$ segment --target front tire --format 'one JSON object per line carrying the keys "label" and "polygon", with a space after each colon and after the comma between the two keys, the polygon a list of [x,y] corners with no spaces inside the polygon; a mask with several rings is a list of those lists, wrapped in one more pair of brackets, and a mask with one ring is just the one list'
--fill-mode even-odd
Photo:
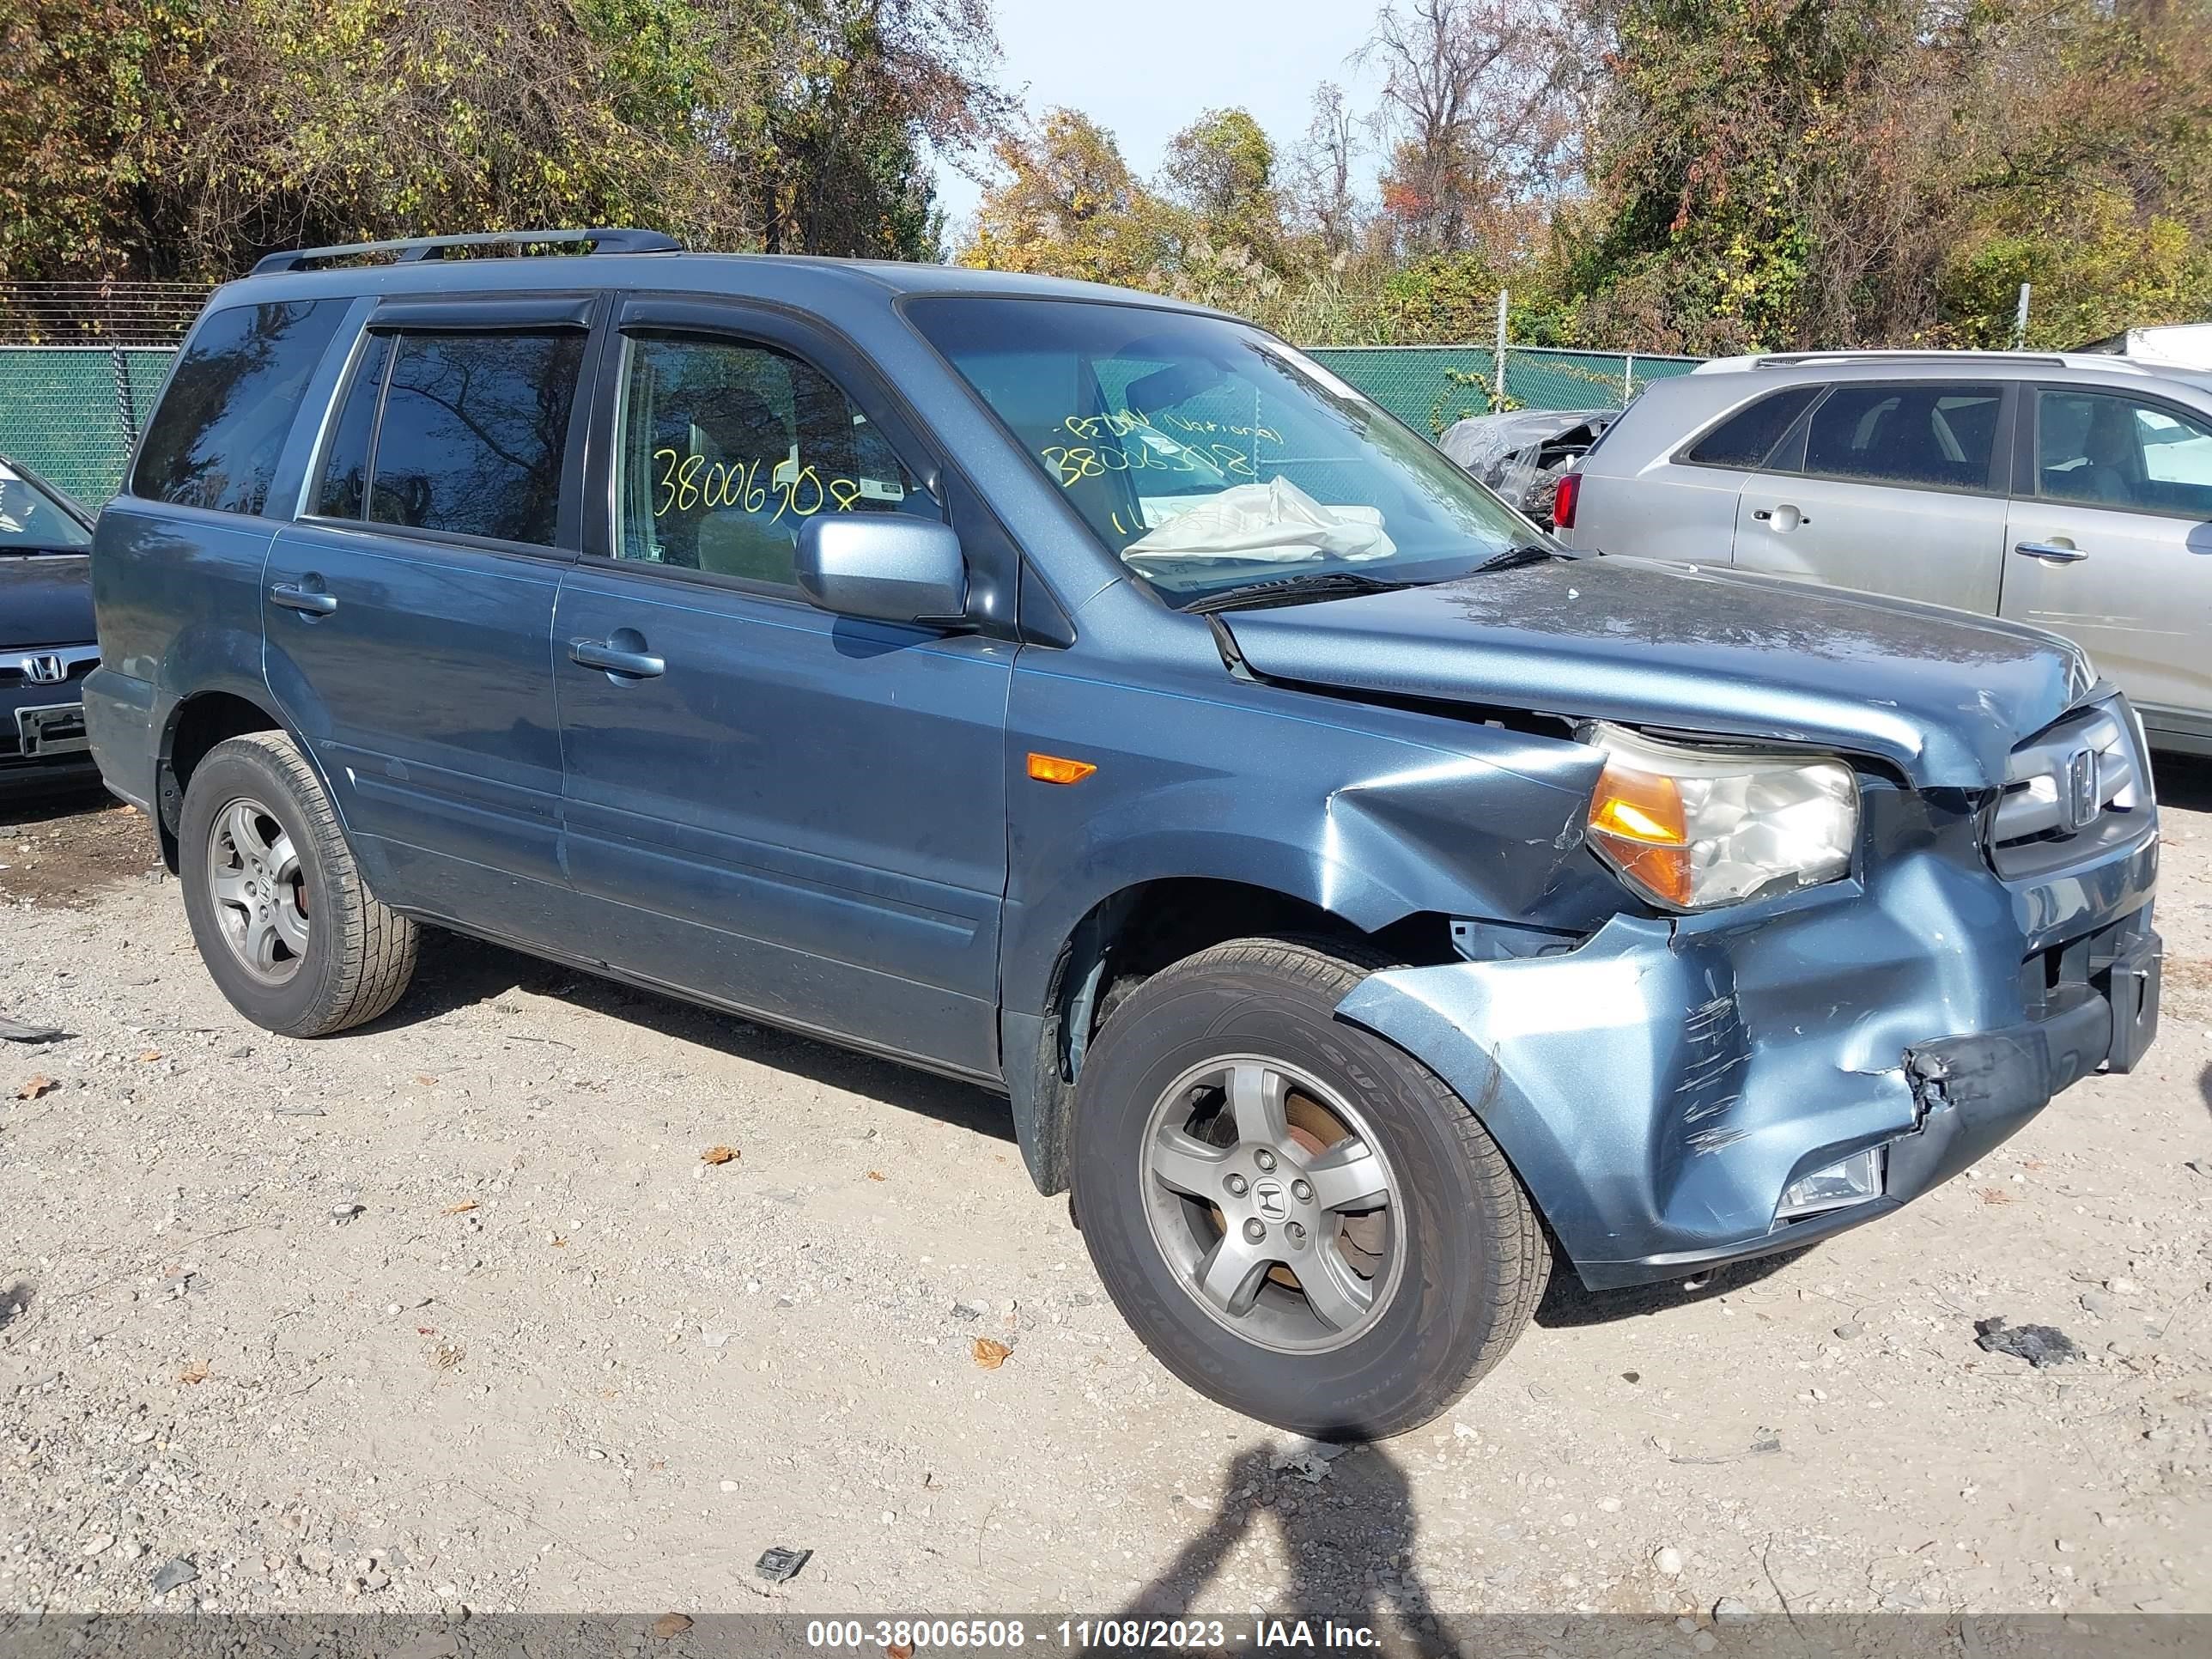
{"label": "front tire", "polygon": [[194,939],[210,975],[235,1009],[263,1029],[296,1037],[320,1036],[364,1023],[386,1012],[406,989],[417,957],[417,924],[378,902],[362,878],[327,795],[298,747],[283,732],[259,732],[233,738],[212,748],[192,772],[183,801],[179,833],[179,873]]}
{"label": "front tire", "polygon": [[1316,942],[1251,939],[1218,945],[1157,973],[1118,1006],[1092,1046],[1077,1085],[1073,1194],[1092,1260],[1120,1311],[1157,1358],[1200,1392],[1250,1417],[1328,1440],[1401,1434],[1435,1418],[1497,1364],[1528,1322],[1548,1276],[1550,1253],[1532,1206],[1502,1153],[1463,1102],[1426,1067],[1374,1035],[1334,1018],[1334,1006],[1382,961]]}

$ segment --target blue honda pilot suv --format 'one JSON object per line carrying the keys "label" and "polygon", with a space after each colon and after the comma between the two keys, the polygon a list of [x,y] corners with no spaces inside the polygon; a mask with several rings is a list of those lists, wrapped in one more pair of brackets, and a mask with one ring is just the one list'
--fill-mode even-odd
{"label": "blue honda pilot suv", "polygon": [[1595,1289],[1796,1248],[1893,1211],[1990,1150],[2081,1077],[2136,1064],[2157,1021],[2156,811],[2137,719],[2073,645],[2013,623],[1684,563],[1569,555],[1326,368],[1232,316],[1106,288],[933,267],[691,254],[647,232],[596,231],[277,254],[214,297],[188,340],[93,556],[102,665],[84,691],[89,735],[108,786],[154,816],[209,971],[246,1018],[303,1038],[374,1020],[404,994],[423,926],[451,928],[1000,1090],[1038,1188],[1066,1189],[1100,1276],[1144,1342],[1194,1388],[1256,1418],[1327,1437],[1399,1432],[1432,1418],[1497,1362],[1530,1317],[1557,1250]]}

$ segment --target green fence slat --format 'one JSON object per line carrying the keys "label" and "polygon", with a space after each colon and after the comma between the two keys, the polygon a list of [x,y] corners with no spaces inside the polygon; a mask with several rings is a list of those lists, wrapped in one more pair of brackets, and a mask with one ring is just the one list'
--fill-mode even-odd
{"label": "green fence slat", "polygon": [[[1308,354],[1418,430],[1435,437],[1458,419],[1494,410],[1493,349],[1476,346],[1309,348]],[[1650,380],[1688,372],[1701,360],[1692,358],[1509,346],[1506,352],[1505,408],[1568,410],[1618,408]]]}

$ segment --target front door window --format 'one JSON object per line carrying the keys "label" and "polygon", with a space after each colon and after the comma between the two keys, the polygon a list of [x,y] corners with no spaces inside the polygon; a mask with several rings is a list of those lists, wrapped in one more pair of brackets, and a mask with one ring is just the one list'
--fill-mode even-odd
{"label": "front door window", "polygon": [[617,556],[784,587],[794,587],[793,562],[799,527],[823,513],[896,512],[942,519],[940,506],[897,457],[887,438],[827,375],[795,356],[768,346],[737,341],[641,337],[629,341],[622,398]]}
{"label": "front door window", "polygon": [[2037,492],[2043,499],[2147,512],[2195,520],[2212,520],[2212,427],[2170,408],[2112,393],[2046,390],[2039,392],[2037,438]]}

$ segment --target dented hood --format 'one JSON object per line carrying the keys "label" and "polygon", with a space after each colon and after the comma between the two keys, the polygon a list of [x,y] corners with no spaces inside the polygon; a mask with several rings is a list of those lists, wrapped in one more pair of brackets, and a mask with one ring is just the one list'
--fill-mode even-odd
{"label": "dented hood", "polygon": [[2054,720],[2091,688],[2092,671],[2076,647],[2041,631],[1967,613],[1741,573],[1620,557],[1578,557],[1472,575],[1453,582],[1313,604],[1231,612],[1222,617],[1246,663],[1267,678],[1379,693],[1647,724],[1736,737],[1809,742],[1888,759],[1917,786],[1986,788],[2002,782],[2011,746]]}

